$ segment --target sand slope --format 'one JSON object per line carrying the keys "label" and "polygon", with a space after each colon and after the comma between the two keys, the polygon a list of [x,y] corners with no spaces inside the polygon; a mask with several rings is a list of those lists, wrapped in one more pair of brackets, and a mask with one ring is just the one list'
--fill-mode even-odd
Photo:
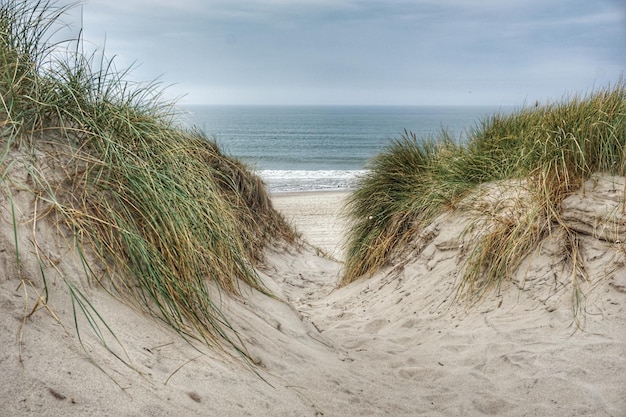
{"label": "sand slope", "polygon": [[[222,308],[242,337],[256,365],[257,374],[240,361],[185,342],[167,327],[141,315],[98,288],[79,281],[81,263],[65,241],[53,238],[54,230],[37,230],[38,250],[45,250],[52,262],[45,266],[49,292],[49,310],[41,307],[24,319],[36,303],[36,291],[43,295],[40,266],[25,254],[21,271],[15,267],[10,214],[4,200],[0,217],[0,266],[4,272],[0,282],[0,374],[0,416],[79,416],[177,416],[478,416],[485,415],[626,416],[626,259],[622,245],[596,238],[593,232],[581,236],[588,267],[584,290],[590,293],[583,330],[576,327],[570,304],[570,271],[559,262],[558,235],[553,236],[525,261],[514,281],[480,305],[468,310],[452,303],[452,289],[466,255],[460,234],[469,218],[461,212],[440,217],[412,248],[415,254],[370,278],[335,290],[342,264],[319,256],[313,247],[287,253],[269,250],[267,266],[259,272],[269,288],[284,301],[275,300],[250,289],[241,299],[222,298]],[[304,213],[321,199],[313,194],[295,196],[301,207],[295,210],[275,196],[276,206],[286,212],[307,238],[319,232],[326,252],[338,254],[340,221],[334,217],[345,194],[328,193],[317,215]],[[107,344],[127,365],[104,348],[81,317],[79,343],[63,275],[75,279],[113,330],[119,342],[107,335]],[[18,195],[22,254],[34,253],[31,201]],[[327,229],[329,217],[339,226]],[[297,220],[310,215],[308,222]]]}

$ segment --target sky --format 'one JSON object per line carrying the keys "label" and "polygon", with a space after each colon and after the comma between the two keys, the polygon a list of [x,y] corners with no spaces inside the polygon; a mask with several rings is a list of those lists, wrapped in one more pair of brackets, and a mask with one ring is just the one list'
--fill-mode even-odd
{"label": "sky", "polygon": [[85,44],[101,50],[121,68],[134,66],[129,78],[135,81],[150,81],[158,78],[165,88],[164,96],[184,104],[307,105],[516,105],[559,100],[575,94],[583,94],[615,84],[626,71],[626,0],[180,0],[87,0],[75,12],[72,25],[82,27]]}

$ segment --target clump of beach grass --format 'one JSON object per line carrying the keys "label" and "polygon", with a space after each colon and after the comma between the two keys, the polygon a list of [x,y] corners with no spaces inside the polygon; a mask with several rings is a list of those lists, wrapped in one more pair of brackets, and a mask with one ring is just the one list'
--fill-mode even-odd
{"label": "clump of beach grass", "polygon": [[[17,151],[33,154],[37,150],[55,150],[45,155],[58,161],[49,165],[60,167],[54,174],[37,168],[37,163],[26,159],[19,163],[28,165],[32,180],[28,188],[35,196],[40,209],[35,221],[44,221],[48,218],[70,235],[83,259],[89,280],[100,284],[127,302],[165,322],[186,338],[198,339],[212,346],[221,346],[225,341],[245,356],[245,349],[216,303],[220,291],[239,295],[242,284],[266,292],[254,268],[263,259],[263,248],[272,240],[294,241],[295,236],[286,222],[273,208],[262,182],[242,163],[225,155],[202,132],[181,128],[176,122],[177,112],[173,104],[162,99],[158,83],[138,84],[127,81],[128,70],[118,71],[113,63],[99,54],[85,55],[79,51],[80,38],[62,45],[49,45],[49,37],[70,6],[59,6],[53,1],[3,1],[0,7],[0,102],[3,188],[10,189],[11,156]],[[69,276],[64,278],[76,309],[85,313],[91,326],[99,333],[97,321],[103,319]]]}
{"label": "clump of beach grass", "polygon": [[454,142],[445,131],[435,137],[419,138],[408,132],[369,162],[369,174],[362,178],[347,203],[346,212],[350,227],[347,241],[346,262],[341,284],[345,285],[361,277],[371,275],[385,264],[438,215],[454,209],[482,184],[512,180],[524,183],[530,201],[522,216],[501,221],[480,237],[469,254],[458,293],[470,301],[479,299],[488,289],[496,287],[511,276],[524,258],[555,226],[565,230],[573,268],[580,270],[580,261],[575,233],[560,219],[560,203],[594,173],[625,174],[626,108],[626,87],[622,80],[615,85],[585,95],[568,97],[559,102],[524,107],[511,113],[499,113],[483,119],[467,132],[467,140],[462,143]]}

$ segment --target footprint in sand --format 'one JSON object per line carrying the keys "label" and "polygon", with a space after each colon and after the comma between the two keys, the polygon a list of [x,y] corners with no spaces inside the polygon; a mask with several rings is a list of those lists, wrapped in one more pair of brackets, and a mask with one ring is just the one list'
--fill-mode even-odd
{"label": "footprint in sand", "polygon": [[387,326],[390,322],[389,320],[381,319],[377,319],[370,322],[363,327],[364,331],[369,334],[376,334],[382,329]]}

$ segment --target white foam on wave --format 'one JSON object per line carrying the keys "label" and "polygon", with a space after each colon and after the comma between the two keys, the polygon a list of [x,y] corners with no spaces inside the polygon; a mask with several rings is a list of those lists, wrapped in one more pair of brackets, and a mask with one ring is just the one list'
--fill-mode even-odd
{"label": "white foam on wave", "polygon": [[366,170],[260,170],[257,173],[265,182],[270,192],[320,191],[339,190],[347,190],[353,188],[356,180],[367,172]]}

